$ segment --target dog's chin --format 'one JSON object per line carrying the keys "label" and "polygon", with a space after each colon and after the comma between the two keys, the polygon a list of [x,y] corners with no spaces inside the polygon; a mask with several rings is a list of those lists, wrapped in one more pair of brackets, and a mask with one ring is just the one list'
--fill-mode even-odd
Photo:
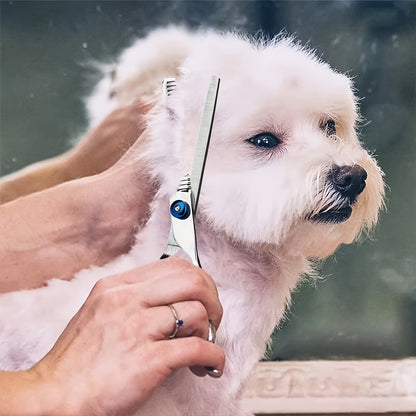
{"label": "dog's chin", "polygon": [[315,222],[328,224],[329,223],[336,224],[344,222],[349,219],[352,213],[352,207],[350,205],[336,209],[330,210],[325,210],[318,213],[310,217],[311,220]]}

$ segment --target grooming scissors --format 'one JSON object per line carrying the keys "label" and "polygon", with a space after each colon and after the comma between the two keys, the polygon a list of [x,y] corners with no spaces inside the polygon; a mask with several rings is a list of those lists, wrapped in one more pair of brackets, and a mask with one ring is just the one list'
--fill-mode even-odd
{"label": "grooming scissors", "polygon": [[[194,265],[201,268],[200,261],[198,255],[194,219],[198,204],[200,191],[211,134],[217,99],[220,80],[217,76],[212,76],[210,82],[200,124],[192,165],[191,172],[186,174],[180,182],[176,192],[170,200],[171,226],[168,239],[167,247],[161,259],[169,257],[175,254],[181,249],[188,255]],[[174,79],[169,79],[164,81],[164,87],[167,95],[170,95],[175,83]],[[216,335],[214,328],[210,321],[208,340],[214,343]],[[210,375],[218,378],[221,374],[217,369],[206,369]]]}

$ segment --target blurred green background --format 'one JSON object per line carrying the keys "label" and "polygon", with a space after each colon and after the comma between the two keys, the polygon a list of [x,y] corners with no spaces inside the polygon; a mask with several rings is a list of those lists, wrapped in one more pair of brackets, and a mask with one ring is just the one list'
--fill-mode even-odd
{"label": "blurred green background", "polygon": [[221,29],[238,29],[255,35],[259,31],[271,36],[285,30],[317,50],[317,54],[336,68],[353,76],[358,95],[362,98],[361,109],[365,121],[360,128],[360,135],[367,148],[375,154],[386,175],[387,188],[387,208],[371,238],[359,245],[343,247],[323,266],[322,275],[326,278],[314,284],[305,281],[293,296],[293,305],[286,320],[276,332],[268,357],[275,360],[326,358],[399,358],[416,354],[416,281],[415,252],[416,228],[414,218],[416,205],[415,188],[415,123],[416,3],[412,1],[1,1],[1,109],[0,174],[4,175],[35,161],[58,154],[71,146],[71,141],[81,134],[87,125],[83,101],[99,78],[92,68],[91,62],[109,62],[135,38],[143,35],[153,28],[173,24],[184,24],[191,28],[206,27]]}

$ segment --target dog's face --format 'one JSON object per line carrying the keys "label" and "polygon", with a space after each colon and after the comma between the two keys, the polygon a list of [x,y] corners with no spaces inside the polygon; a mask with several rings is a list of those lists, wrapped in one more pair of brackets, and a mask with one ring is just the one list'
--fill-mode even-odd
{"label": "dog's face", "polygon": [[170,172],[164,171],[165,179],[174,188],[182,174],[189,170],[202,109],[210,76],[215,74],[221,78],[217,108],[199,207],[201,217],[210,222],[215,229],[224,232],[235,240],[250,244],[267,243],[284,246],[289,243],[303,254],[312,257],[327,257],[342,243],[350,243],[363,228],[369,228],[375,223],[383,198],[382,174],[376,163],[359,143],[355,131],[357,117],[356,102],[349,79],[286,40],[267,45],[256,46],[232,36],[222,38],[213,34],[204,38],[185,63],[183,77],[178,80],[177,90],[151,122],[155,138],[154,154],[160,162],[163,154],[177,162]]}

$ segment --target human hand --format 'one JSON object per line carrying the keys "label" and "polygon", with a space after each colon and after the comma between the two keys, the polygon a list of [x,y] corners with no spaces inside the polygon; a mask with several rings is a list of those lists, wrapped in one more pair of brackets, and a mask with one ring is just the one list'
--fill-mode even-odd
{"label": "human hand", "polygon": [[[117,109],[105,117],[98,125],[86,132],[82,139],[71,149],[60,155],[36,163],[4,177],[0,178],[0,205],[26,195],[44,190],[65,182],[83,177],[94,175],[102,172],[114,165],[137,140],[144,131],[146,124],[144,118],[153,105],[150,101],[139,100]],[[137,143],[136,148],[136,154],[141,152],[142,143]]]}
{"label": "human hand", "polygon": [[[183,260],[169,258],[128,272],[103,279],[95,286],[82,308],[71,321],[53,348],[31,371],[42,385],[48,387],[47,395],[55,398],[60,414],[124,415],[139,407],[151,394],[176,368],[189,366],[199,375],[206,375],[205,367],[211,367],[223,372],[225,357],[221,348],[207,341],[208,333],[208,318],[217,329],[223,314],[214,282],[204,271]],[[174,339],[169,339],[176,325],[169,304],[173,304],[178,316],[185,322],[179,329]]]}
{"label": "human hand", "polygon": [[[114,111],[74,149],[61,157],[56,167],[61,173],[68,171],[65,166],[72,171],[70,177],[65,176],[65,181],[74,175],[88,175],[100,170],[105,165],[97,160],[113,163],[114,159],[105,157],[101,160],[97,147],[103,147],[103,155],[118,147],[117,142],[120,148],[115,158],[119,157],[129,145],[130,148],[120,160],[100,174],[69,181],[42,191],[34,193],[2,205],[3,199],[7,200],[13,193],[3,193],[8,182],[0,182],[0,235],[0,255],[1,273],[8,278],[0,280],[0,292],[41,287],[50,278],[71,279],[76,272],[87,267],[105,265],[119,255],[128,252],[135,239],[135,234],[146,222],[150,214],[150,204],[158,188],[156,179],[149,177],[148,168],[143,156],[147,137],[145,132],[133,143],[121,143],[119,139],[126,133],[132,142],[137,128],[144,129],[145,122],[137,123],[150,108],[150,104],[136,102],[128,107]],[[16,180],[24,186],[15,197],[51,186],[56,183],[44,182],[38,175],[43,176],[44,170],[30,170],[33,181],[41,187],[35,189],[30,185],[31,181],[27,175],[17,175]],[[44,178],[62,179],[60,175],[51,174],[49,164]],[[100,143],[107,140],[113,143],[106,146]],[[92,169],[87,172],[78,166]]]}
{"label": "human hand", "polygon": [[112,166],[129,150],[132,145],[136,145],[135,153],[140,153],[142,145],[140,141],[136,144],[139,137],[144,132],[146,125],[145,117],[154,105],[151,102],[138,99],[131,104],[127,106],[116,109],[104,118],[101,123],[86,133],[82,140],[72,149],[67,153],[66,168],[68,175],[71,179],[76,178],[93,175],[104,171]]}

